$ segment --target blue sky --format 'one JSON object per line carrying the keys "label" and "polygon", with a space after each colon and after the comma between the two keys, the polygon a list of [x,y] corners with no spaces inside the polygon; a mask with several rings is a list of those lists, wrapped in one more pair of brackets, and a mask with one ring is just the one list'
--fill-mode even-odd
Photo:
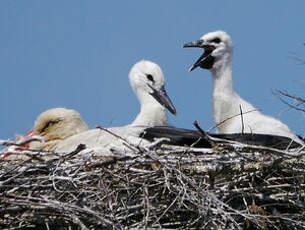
{"label": "blue sky", "polygon": [[54,0],[50,1],[32,0],[0,0],[0,71],[1,81],[0,100],[1,104],[0,123],[0,139],[14,138],[14,134],[22,134],[31,129],[37,116],[47,109],[55,107],[64,107],[76,109],[90,126],[118,126],[130,123],[139,111],[139,104],[129,84],[128,73],[133,64],[142,59],[146,59],[159,63],[166,77],[166,89],[177,109],[178,116],[169,115],[169,123],[178,127],[193,128],[192,122],[197,119],[202,128],[208,129],[214,125],[211,109],[212,80],[210,72],[198,68],[189,74],[187,70],[197,59],[202,51],[198,49],[181,49],[182,44],[198,39],[207,32],[223,29],[231,35],[234,45],[233,73],[234,87],[239,94],[266,114],[279,118],[299,134],[304,134],[304,114],[287,108],[272,92],[273,89],[286,90],[292,94],[304,97],[304,81],[305,65],[299,65],[293,56],[305,57],[305,0],[280,1],[276,0],[236,1],[190,1],[160,0],[150,1]]}

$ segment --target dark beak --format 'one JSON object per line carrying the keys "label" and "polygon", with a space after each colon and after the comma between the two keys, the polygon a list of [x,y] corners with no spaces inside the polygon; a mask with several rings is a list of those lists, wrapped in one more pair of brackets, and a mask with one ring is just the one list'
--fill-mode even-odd
{"label": "dark beak", "polygon": [[175,108],[168,95],[167,94],[165,89],[163,85],[161,88],[162,89],[157,90],[153,88],[153,87],[148,84],[148,85],[153,91],[154,92],[150,93],[159,103],[167,108],[172,114],[176,115],[177,113]]}
{"label": "dark beak", "polygon": [[215,48],[215,47],[211,45],[207,45],[204,40],[198,40],[196,41],[187,43],[183,45],[183,48],[188,48],[192,47],[203,48],[204,50],[204,52],[196,62],[190,67],[189,72],[190,72],[199,67],[206,69],[211,69],[213,66],[215,59],[211,54]]}
{"label": "dark beak", "polygon": [[190,42],[183,45],[183,48],[197,47],[198,48],[204,48],[204,41],[202,40],[198,40],[196,41]]}

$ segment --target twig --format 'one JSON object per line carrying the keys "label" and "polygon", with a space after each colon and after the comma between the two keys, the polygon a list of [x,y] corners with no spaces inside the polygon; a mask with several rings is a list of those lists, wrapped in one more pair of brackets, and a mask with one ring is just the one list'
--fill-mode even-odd
{"label": "twig", "polygon": [[145,147],[150,150],[155,149],[153,148],[158,148],[163,144],[169,143],[170,141],[170,139],[168,138],[156,138],[155,141],[150,144],[149,144]]}
{"label": "twig", "polygon": [[62,156],[64,158],[69,158],[77,154],[83,150],[86,149],[86,145],[84,144],[79,144],[76,149],[71,152],[67,154]]}
{"label": "twig", "polygon": [[[304,109],[297,107],[305,103],[305,99],[299,97],[293,96],[289,94],[279,90],[273,90],[273,93],[278,96],[279,99],[285,104],[289,106],[289,107],[299,111],[305,112],[305,109]],[[288,102],[282,98],[282,96],[295,100],[298,102],[300,103],[296,106]]]}
{"label": "twig", "polygon": [[240,133],[244,134],[244,126],[243,113],[241,105],[239,105],[241,119],[242,127],[242,132]]}
{"label": "twig", "polygon": [[[209,132],[215,128],[216,128],[221,125],[230,120],[238,116],[240,116],[240,114],[235,114],[237,115],[234,115],[230,117],[226,118],[226,119],[218,123],[214,126],[209,129],[208,132]],[[245,112],[243,112],[243,114],[252,113],[250,112],[260,111],[260,109],[255,109]]]}
{"label": "twig", "polygon": [[100,129],[119,139],[123,141],[126,145],[126,147],[127,147],[132,151],[138,151],[140,150],[141,152],[141,149],[139,149],[139,146],[136,146],[128,142],[127,140],[111,131],[107,129],[100,126],[96,126],[96,128]]}
{"label": "twig", "polygon": [[208,142],[213,148],[215,145],[215,143],[211,138],[206,132],[202,130],[197,121],[195,120],[193,123],[194,127],[195,126],[202,136],[204,140],[208,141]]}
{"label": "twig", "polygon": [[[54,160],[40,162],[33,158],[23,162],[0,161],[0,228],[13,229],[21,226],[35,228],[42,227],[52,229],[64,228],[71,229],[193,229],[259,229],[263,227],[272,229],[276,227],[290,229],[305,229],[305,188],[304,179],[305,150],[281,150],[259,146],[249,145],[231,141],[224,141],[217,139],[212,139],[217,145],[213,148],[195,148],[165,145],[158,145],[163,141],[157,140],[150,148],[141,147],[141,151],[135,147],[131,154],[106,164],[101,163],[101,159],[88,152],[78,157],[73,157],[76,152],[60,155]],[[263,212],[252,210],[251,203]],[[36,152],[35,156],[43,156],[43,152]],[[156,161],[159,165],[156,169],[152,166]],[[119,152],[119,156],[124,156],[125,152]]]}
{"label": "twig", "polygon": [[16,142],[17,141],[5,140],[0,140],[0,147],[1,145],[4,146],[13,146],[11,145],[17,146],[21,146],[21,147],[29,143],[30,142],[34,141],[38,141],[44,143],[44,138],[40,136],[36,135],[32,135],[34,136],[29,136],[25,138],[23,138]]}

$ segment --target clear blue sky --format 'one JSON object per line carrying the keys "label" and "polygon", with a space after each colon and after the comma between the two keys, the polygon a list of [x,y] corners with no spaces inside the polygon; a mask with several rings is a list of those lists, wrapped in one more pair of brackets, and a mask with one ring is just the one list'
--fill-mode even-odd
{"label": "clear blue sky", "polygon": [[304,114],[287,108],[277,97],[272,94],[272,89],[286,90],[292,94],[304,97],[304,87],[305,65],[299,65],[292,57],[294,52],[304,59],[305,47],[305,0],[280,1],[276,0],[236,1],[194,1],[158,0],[150,1],[54,0],[50,1],[32,0],[0,0],[0,71],[1,81],[0,100],[1,104],[0,123],[0,139],[13,138],[15,134],[22,134],[31,129],[37,116],[47,109],[55,107],[64,107],[76,109],[90,126],[118,126],[130,123],[139,111],[139,104],[129,84],[128,73],[132,65],[143,58],[158,63],[163,70],[167,81],[166,89],[178,111],[178,117],[169,115],[169,123],[179,127],[193,128],[192,122],[197,119],[202,128],[207,129],[214,125],[211,109],[212,80],[210,72],[198,68],[189,74],[187,70],[201,54],[202,50],[181,48],[183,43],[199,39],[205,33],[216,30],[225,30],[231,35],[234,45],[233,77],[235,90],[245,99],[249,101],[266,114],[279,118],[299,134],[305,134],[304,123]]}

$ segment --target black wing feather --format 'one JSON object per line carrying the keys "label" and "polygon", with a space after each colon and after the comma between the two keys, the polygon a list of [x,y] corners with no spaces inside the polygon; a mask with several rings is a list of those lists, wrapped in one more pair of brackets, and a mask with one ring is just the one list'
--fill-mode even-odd
{"label": "black wing feather", "polygon": [[[170,144],[174,145],[185,146],[189,146],[193,145],[193,147],[208,148],[212,147],[210,143],[202,137],[199,131],[180,128],[178,128],[171,126],[156,126],[145,129],[141,136],[146,139],[151,141],[155,138],[170,138]],[[285,149],[289,146],[291,148],[296,148],[301,146],[287,137],[265,134],[236,133],[232,134],[213,134],[207,133],[213,138],[223,139],[221,140],[212,140],[216,143],[224,142],[227,140],[232,141],[236,141],[241,143],[275,148],[280,149]]]}

